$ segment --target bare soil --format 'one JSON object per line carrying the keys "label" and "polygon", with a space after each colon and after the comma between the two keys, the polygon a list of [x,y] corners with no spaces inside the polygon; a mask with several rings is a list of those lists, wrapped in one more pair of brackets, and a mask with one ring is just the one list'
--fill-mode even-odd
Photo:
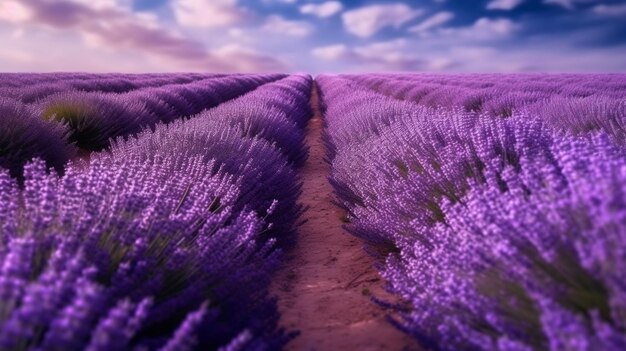
{"label": "bare soil", "polygon": [[324,162],[325,150],[322,140],[323,122],[318,106],[317,90],[314,86],[311,101],[315,114],[307,128],[307,142],[310,148],[309,159],[301,170],[303,185],[302,203],[308,208],[303,217],[308,220],[300,229],[296,246],[288,253],[283,267],[273,279],[271,294],[277,296],[282,326],[290,330],[300,330],[302,334],[285,346],[287,350],[323,351],[328,350],[372,351],[385,350],[420,350],[412,340],[392,326],[385,318],[387,311],[372,302],[369,297],[374,296],[388,300],[393,300],[383,289],[384,282],[373,267],[374,259],[363,251],[363,242],[342,230],[342,211],[332,204],[333,196],[332,188],[327,180],[329,165]]}

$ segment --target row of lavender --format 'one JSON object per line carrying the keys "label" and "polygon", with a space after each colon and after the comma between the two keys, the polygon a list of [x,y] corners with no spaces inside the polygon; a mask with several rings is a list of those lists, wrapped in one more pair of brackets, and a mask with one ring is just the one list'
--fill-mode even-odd
{"label": "row of lavender", "polygon": [[111,138],[135,134],[146,128],[153,128],[158,122],[169,123],[176,119],[190,116],[246,93],[262,84],[281,78],[285,75],[256,75],[213,77],[193,80],[187,83],[172,83],[180,80],[178,75],[160,78],[168,83],[157,87],[149,85],[123,93],[114,93],[98,90],[97,85],[113,79],[108,76],[87,80],[93,89],[82,90],[70,89],[62,78],[49,89],[38,90],[38,84],[24,89],[36,89],[39,96],[33,101],[32,91],[17,91],[18,95],[13,98],[0,98],[0,126],[2,130],[0,137],[0,166],[10,169],[13,176],[19,177],[25,161],[37,157],[44,159],[48,165],[61,172],[65,163],[80,151],[98,151],[107,147]]}
{"label": "row of lavender", "polygon": [[431,74],[407,75],[379,74],[377,75],[355,75],[348,78],[384,95],[398,99],[433,107],[454,107],[473,112],[480,112],[494,116],[506,117],[521,111],[542,117],[548,125],[576,133],[584,133],[595,130],[602,130],[621,142],[626,141],[626,76],[622,74],[591,74],[587,75],[573,74],[513,74],[509,75],[485,74],[441,75]]}
{"label": "row of lavender", "polygon": [[626,155],[623,148],[602,130],[576,134],[549,127],[546,118],[521,109],[506,118],[471,111],[455,106],[431,107],[392,98],[366,88],[355,81],[369,81],[369,77],[320,76],[318,80],[326,111],[326,138],[332,170],[330,179],[341,204],[348,213],[346,229],[367,241],[369,251],[381,258],[380,271],[388,282],[388,288],[409,304],[391,305],[400,315],[392,321],[430,350],[626,350]]}
{"label": "row of lavender", "polygon": [[190,73],[178,74],[111,74],[69,73],[35,74],[22,74],[0,73],[0,96],[16,98],[26,102],[31,102],[48,94],[71,90],[89,91],[112,92],[120,93],[151,86],[160,86],[168,84],[184,84],[203,79],[223,77],[224,75]]}
{"label": "row of lavender", "polygon": [[161,123],[130,138],[117,137],[108,151],[92,153],[88,165],[68,163],[62,176],[49,172],[44,162],[38,159],[25,165],[23,186],[0,169],[0,348],[27,350],[112,350],[133,349],[188,350],[194,349],[251,350],[280,348],[292,335],[276,328],[277,312],[274,302],[266,295],[269,276],[278,263],[282,248],[291,244],[301,210],[296,201],[301,189],[295,168],[305,159],[307,151],[303,144],[303,128],[310,115],[308,100],[311,84],[310,76],[288,76],[185,120],[180,119],[168,124]]}

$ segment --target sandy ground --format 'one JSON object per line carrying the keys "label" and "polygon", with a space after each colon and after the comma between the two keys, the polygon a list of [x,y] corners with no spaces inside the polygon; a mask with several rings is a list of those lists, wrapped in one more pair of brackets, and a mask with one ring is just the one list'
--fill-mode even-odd
{"label": "sandy ground", "polygon": [[302,203],[309,208],[303,216],[309,221],[300,228],[297,246],[287,253],[286,262],[273,280],[271,294],[277,296],[282,326],[290,330],[301,330],[301,335],[287,345],[286,350],[351,350],[367,351],[384,350],[420,350],[412,340],[390,325],[385,319],[385,311],[370,301],[371,295],[392,300],[382,289],[383,283],[372,265],[374,260],[363,251],[361,241],[342,230],[341,211],[331,203],[333,197],[332,188],[328,182],[329,166],[323,160],[325,152],[321,137],[323,128],[321,116],[317,108],[317,94],[314,88],[312,104],[316,113],[307,128],[307,142],[310,148],[309,159],[301,170],[303,185]]}

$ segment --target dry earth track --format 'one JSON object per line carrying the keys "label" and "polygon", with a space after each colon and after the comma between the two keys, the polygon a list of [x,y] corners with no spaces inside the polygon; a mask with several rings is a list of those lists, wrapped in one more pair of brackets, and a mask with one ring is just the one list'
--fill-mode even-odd
{"label": "dry earth track", "polygon": [[355,351],[402,350],[419,350],[413,341],[385,321],[385,311],[370,301],[370,294],[380,297],[389,298],[382,288],[383,283],[373,266],[374,260],[364,252],[361,241],[345,232],[341,227],[342,211],[331,203],[333,197],[332,188],[327,180],[329,165],[324,162],[325,150],[322,140],[323,122],[319,109],[317,89],[314,85],[311,100],[315,114],[308,124],[306,141],[310,149],[309,158],[301,170],[303,185],[302,203],[308,208],[303,217],[308,220],[300,229],[296,246],[288,253],[283,267],[273,279],[271,294],[277,296],[282,326],[290,330],[301,330],[301,335],[287,345],[286,350],[308,351],[345,350]]}

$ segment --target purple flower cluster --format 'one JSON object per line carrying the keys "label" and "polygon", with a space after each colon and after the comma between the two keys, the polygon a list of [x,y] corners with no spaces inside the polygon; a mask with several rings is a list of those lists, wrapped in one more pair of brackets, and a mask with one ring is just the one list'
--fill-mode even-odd
{"label": "purple flower cluster", "polygon": [[220,77],[197,81],[186,84],[176,84],[135,90],[122,94],[91,93],[79,91],[61,92],[47,97],[37,103],[43,118],[67,123],[72,132],[71,138],[80,148],[90,150],[100,150],[108,146],[108,140],[114,137],[134,134],[147,127],[152,127],[159,122],[170,122],[176,119],[196,114],[205,109],[213,107],[224,101],[234,98],[263,84],[282,77],[278,75],[266,75],[268,76]]}
{"label": "purple flower cluster", "polygon": [[[0,156],[3,166],[11,169],[12,175],[20,178],[23,164],[37,155],[60,171],[76,146],[85,151],[98,151],[108,147],[111,138],[135,134],[160,122],[168,123],[177,119],[186,118],[235,98],[264,84],[284,77],[284,75],[237,75],[221,76],[177,75],[162,76],[156,75],[84,75],[78,74],[18,75],[0,74],[0,94],[11,96],[1,99],[0,124],[6,126],[0,133]],[[16,83],[22,82],[26,87],[14,88]],[[124,86],[130,88],[122,91],[117,86]],[[41,84],[47,76],[49,83]],[[30,102],[26,105],[19,100]]]}
{"label": "purple flower cluster", "polygon": [[[392,321],[431,350],[622,350],[626,348],[626,194],[626,153],[602,127],[564,133],[556,128],[548,128],[549,122],[536,110],[515,108],[508,119],[468,110],[459,105],[431,107],[400,100],[358,86],[370,76],[323,76],[318,78],[325,106],[327,142],[332,169],[330,179],[341,204],[348,212],[348,231],[367,240],[369,251],[381,258],[381,274],[387,279],[389,290],[402,298],[408,305],[396,306],[399,317]],[[381,80],[376,89],[391,89],[395,81]],[[600,104],[587,110],[606,108]],[[585,114],[573,105],[573,111]],[[441,80],[454,81],[442,75]]]}
{"label": "purple flower cluster", "polygon": [[41,119],[34,109],[18,101],[0,97],[0,167],[10,171],[11,176],[21,179],[24,164],[30,160],[37,157],[46,161],[48,167],[53,167],[58,172],[62,172],[64,165],[76,154],[76,149],[68,139],[69,131],[66,126]]}
{"label": "purple flower cluster", "polygon": [[[0,96],[18,99],[25,103],[33,103],[55,93],[70,91],[77,91],[111,93],[123,93],[138,89],[176,84],[185,84],[206,79],[222,77],[226,75],[189,73],[183,74],[110,74],[74,73],[44,73],[22,74],[0,73]],[[233,78],[239,75],[228,75]]]}
{"label": "purple flower cluster", "polygon": [[439,75],[435,74],[373,74],[344,76],[360,85],[386,96],[431,107],[460,108],[466,111],[480,112],[494,116],[509,117],[515,112],[527,111],[542,118],[552,127],[575,132],[585,132],[591,130],[602,130],[621,143],[625,142],[626,126],[626,76],[622,74],[512,74],[508,75],[490,74]]}
{"label": "purple flower cluster", "polygon": [[301,127],[309,117],[308,100],[311,84],[310,76],[290,76],[274,83],[270,83],[228,103],[242,108],[237,124],[220,118],[209,110],[190,119],[157,125],[130,138],[117,138],[109,151],[92,154],[88,165],[70,162],[61,177],[49,172],[44,161],[36,160],[24,166],[24,184],[20,187],[7,171],[0,171],[0,349],[69,350],[121,350],[125,349],[188,350],[195,349],[258,350],[278,348],[293,336],[276,328],[277,312],[274,302],[266,295],[270,274],[277,265],[283,246],[290,244],[302,209],[296,200],[301,188],[293,161],[306,157],[285,149],[276,140],[289,140],[302,154],[306,151],[303,146],[283,135]]}

